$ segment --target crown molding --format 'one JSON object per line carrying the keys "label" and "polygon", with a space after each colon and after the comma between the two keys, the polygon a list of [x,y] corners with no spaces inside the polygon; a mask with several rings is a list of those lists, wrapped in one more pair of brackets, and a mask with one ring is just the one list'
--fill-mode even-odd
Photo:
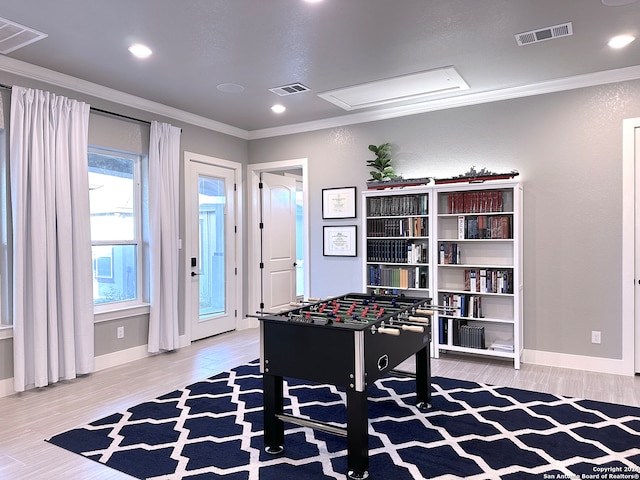
{"label": "crown molding", "polygon": [[622,68],[558,79],[527,85],[483,92],[474,93],[447,98],[422,102],[404,106],[388,108],[374,111],[351,114],[315,121],[258,130],[249,131],[249,140],[301,133],[323,129],[382,120],[447,109],[551,93],[606,84],[638,79],[640,78],[640,65]]}
{"label": "crown molding", "polygon": [[13,74],[71,90],[88,95],[158,115],[170,118],[207,129],[247,140],[249,136],[248,131],[162,104],[83,80],[61,73],[4,56],[0,56],[0,70]]}
{"label": "crown molding", "polygon": [[0,56],[0,70],[13,74],[65,88],[116,103],[180,121],[214,131],[247,140],[281,136],[407,116],[435,111],[557,92],[631,80],[640,79],[640,65],[563,78],[532,84],[421,102],[409,105],[333,117],[320,120],[286,125],[277,127],[248,131],[204,117],[135,96],[51,70],[33,65],[5,56]]}

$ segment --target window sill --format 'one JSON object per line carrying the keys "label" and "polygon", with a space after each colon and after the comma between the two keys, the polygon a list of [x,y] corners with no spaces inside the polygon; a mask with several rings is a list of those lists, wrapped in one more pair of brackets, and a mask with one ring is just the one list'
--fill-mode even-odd
{"label": "window sill", "polygon": [[[142,315],[149,314],[150,310],[150,304],[139,304],[141,305],[130,306],[97,312],[94,312],[94,323],[98,323],[110,321],[118,319]],[[13,338],[13,326],[9,325],[0,325],[0,340]]]}
{"label": "window sill", "polygon": [[139,305],[116,308],[108,310],[94,311],[94,323],[98,323],[142,315],[149,314],[150,310],[150,304],[137,304]]}
{"label": "window sill", "polygon": [[0,327],[0,340],[9,338],[13,338],[13,327],[8,325],[3,325],[1,326]]}

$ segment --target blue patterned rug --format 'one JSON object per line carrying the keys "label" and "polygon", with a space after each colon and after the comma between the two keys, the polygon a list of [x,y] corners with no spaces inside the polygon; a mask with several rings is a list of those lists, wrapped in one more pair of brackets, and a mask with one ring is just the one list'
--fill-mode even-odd
{"label": "blue patterned rug", "polygon": [[[631,407],[437,377],[432,380],[433,407],[427,414],[415,408],[415,382],[410,378],[387,376],[369,388],[370,478],[377,480],[406,480],[444,478],[493,479],[640,478],[640,408]],[[347,468],[345,438],[292,425],[285,425],[285,452],[273,457],[263,452],[262,383],[257,362],[253,362],[72,430],[54,436],[46,441],[138,478],[173,480],[181,479],[230,480],[344,479]],[[308,384],[291,380],[285,383],[285,412],[346,426],[345,393],[332,386]]]}

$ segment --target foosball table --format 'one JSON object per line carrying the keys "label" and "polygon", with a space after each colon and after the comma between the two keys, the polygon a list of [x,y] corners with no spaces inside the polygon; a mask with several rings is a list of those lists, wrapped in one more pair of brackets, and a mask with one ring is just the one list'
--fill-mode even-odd
{"label": "foosball table", "polygon": [[[431,299],[399,296],[374,296],[366,294],[351,293],[334,298],[306,303],[279,314],[259,314],[261,348],[260,365],[263,376],[264,406],[264,442],[266,453],[279,454],[284,450],[284,422],[291,423],[347,437],[347,454],[348,478],[363,479],[369,477],[367,387],[411,356],[415,354],[417,406],[428,409],[430,398],[430,383]],[[317,383],[325,383],[345,388],[346,394],[346,429],[315,420],[297,417],[283,411],[283,380],[284,376]]]}

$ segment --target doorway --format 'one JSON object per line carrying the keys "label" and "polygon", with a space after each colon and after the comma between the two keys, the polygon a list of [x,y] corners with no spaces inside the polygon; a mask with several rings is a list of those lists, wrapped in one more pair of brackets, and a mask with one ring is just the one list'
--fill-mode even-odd
{"label": "doorway", "polygon": [[[310,287],[308,261],[309,242],[308,235],[308,210],[309,206],[308,193],[307,159],[292,160],[249,165],[247,174],[250,206],[248,226],[249,240],[249,265],[248,269],[249,283],[248,313],[252,314],[262,311],[267,311],[267,301],[277,308],[286,306],[283,299],[288,298],[287,302],[298,297],[308,297]],[[296,190],[295,195],[296,206],[295,217],[289,221],[287,231],[295,230],[296,256],[295,261],[287,260],[288,264],[284,265],[294,277],[290,277],[284,273],[280,273],[278,280],[275,284],[268,279],[270,272],[265,272],[265,260],[269,255],[264,246],[273,245],[280,240],[282,228],[260,229],[264,211],[263,199],[265,192],[260,189],[262,175],[273,174],[282,178],[295,179]],[[283,194],[286,188],[291,188],[290,183],[284,180],[277,187]],[[251,326],[257,326],[257,320],[251,320]],[[293,278],[297,284],[292,286],[289,280]]]}
{"label": "doorway", "polygon": [[238,172],[234,165],[218,159],[189,154],[186,165],[185,180],[186,186],[185,213],[185,302],[188,306],[185,322],[192,341],[212,336],[235,329],[237,325],[238,309],[238,281],[237,196]]}

